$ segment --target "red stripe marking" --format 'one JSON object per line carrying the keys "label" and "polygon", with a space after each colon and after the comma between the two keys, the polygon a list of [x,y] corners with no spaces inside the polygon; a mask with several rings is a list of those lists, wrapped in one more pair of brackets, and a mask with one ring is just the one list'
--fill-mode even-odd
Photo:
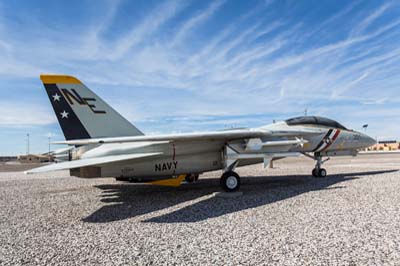
{"label": "red stripe marking", "polygon": [[321,151],[324,151],[332,145],[333,143],[337,138],[340,133],[340,131],[338,128],[337,130],[332,138],[331,142]]}
{"label": "red stripe marking", "polygon": [[334,142],[340,133],[340,130],[338,129],[332,139],[332,144]]}

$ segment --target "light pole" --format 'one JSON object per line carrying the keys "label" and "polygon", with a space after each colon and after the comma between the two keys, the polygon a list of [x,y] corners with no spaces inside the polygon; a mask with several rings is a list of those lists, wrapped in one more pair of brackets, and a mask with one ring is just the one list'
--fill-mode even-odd
{"label": "light pole", "polygon": [[26,150],[27,156],[30,152],[30,138],[29,140],[30,136],[28,132],[27,135],[27,152]]}

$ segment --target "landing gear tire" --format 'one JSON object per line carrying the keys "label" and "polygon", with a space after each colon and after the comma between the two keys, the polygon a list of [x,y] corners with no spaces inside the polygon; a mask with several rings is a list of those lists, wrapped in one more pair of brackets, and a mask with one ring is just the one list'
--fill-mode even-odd
{"label": "landing gear tire", "polygon": [[[314,153],[314,155],[313,159],[317,161],[317,162],[314,169],[312,171],[312,175],[317,178],[325,178],[327,175],[327,171],[323,168],[321,168],[322,164],[326,162],[331,158],[328,157],[327,159],[323,160],[321,155],[318,153]],[[310,157],[312,156],[307,156]]]}
{"label": "landing gear tire", "polygon": [[324,178],[327,176],[327,171],[325,169],[321,168],[322,169],[319,169],[318,173],[319,177]]}
{"label": "landing gear tire", "polygon": [[327,176],[327,172],[326,170],[322,168],[320,169],[314,168],[312,171],[312,173],[313,177],[318,178],[325,178]]}
{"label": "landing gear tire", "polygon": [[315,167],[312,171],[312,173],[313,177],[317,178],[318,176],[318,171]]}
{"label": "landing gear tire", "polygon": [[220,180],[220,184],[225,191],[228,192],[232,192],[237,191],[240,187],[240,179],[239,175],[235,172],[231,171],[227,171],[229,172],[226,172],[222,175]]}

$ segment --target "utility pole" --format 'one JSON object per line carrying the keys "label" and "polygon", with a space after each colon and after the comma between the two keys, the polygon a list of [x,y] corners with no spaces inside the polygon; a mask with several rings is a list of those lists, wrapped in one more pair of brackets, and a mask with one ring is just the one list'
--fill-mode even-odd
{"label": "utility pole", "polygon": [[304,116],[307,116],[308,108],[305,108],[304,112]]}
{"label": "utility pole", "polygon": [[48,139],[48,149],[49,155],[50,157],[51,147],[51,136],[49,136]]}
{"label": "utility pole", "polygon": [[27,135],[27,151],[26,149],[27,156],[30,152],[30,138],[29,140],[30,136],[28,132]]}

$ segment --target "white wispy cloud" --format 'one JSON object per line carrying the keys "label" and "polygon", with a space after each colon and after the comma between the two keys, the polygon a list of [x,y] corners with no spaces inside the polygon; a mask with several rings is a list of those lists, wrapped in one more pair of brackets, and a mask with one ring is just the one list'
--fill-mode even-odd
{"label": "white wispy cloud", "polygon": [[106,56],[108,59],[115,60],[119,59],[127,53],[131,48],[140,43],[144,41],[148,38],[164,23],[176,15],[185,5],[181,2],[175,0],[171,1],[167,1],[162,4],[158,6],[138,25],[134,25],[130,31],[125,35],[121,38],[117,40],[117,42],[113,44],[113,48],[109,51],[110,53]]}
{"label": "white wispy cloud", "polygon": [[364,31],[378,18],[391,6],[391,3],[389,2],[387,3],[385,3],[382,5],[376,10],[373,13],[366,17],[354,28],[350,34],[350,36],[354,36],[358,35]]}
{"label": "white wispy cloud", "polygon": [[[48,39],[37,40],[30,36],[29,48],[9,33],[13,28],[12,22],[8,22],[9,31],[0,31],[0,49],[6,45],[11,49],[0,50],[0,75],[36,77],[39,72],[64,72],[77,75],[95,89],[104,92],[106,100],[110,99],[113,105],[131,120],[160,119],[166,115],[179,117],[204,116],[222,116],[248,114],[279,113],[283,115],[301,114],[305,107],[310,106],[312,111],[330,116],[332,112],[317,103],[322,103],[336,107],[334,115],[344,119],[347,112],[350,119],[356,115],[346,111],[348,105],[367,105],[380,110],[386,110],[383,103],[391,103],[398,93],[399,78],[395,78],[400,66],[398,44],[400,36],[400,20],[393,16],[385,20],[378,20],[391,12],[398,12],[390,1],[373,10],[360,10],[360,2],[350,3],[336,13],[330,15],[317,26],[275,15],[270,9],[274,3],[270,1],[261,8],[244,12],[239,16],[215,30],[216,34],[204,39],[198,38],[200,31],[231,2],[225,1],[212,2],[203,9],[191,11],[193,15],[171,27],[170,22],[175,20],[193,3],[174,1],[159,3],[140,21],[128,25],[122,33],[113,39],[106,38],[104,33],[110,30],[121,7],[120,3],[111,1],[104,17],[95,24],[85,27],[72,37],[59,36],[45,25],[41,28],[42,34],[52,36]],[[353,21],[351,25],[346,24],[343,34],[324,40],[317,40],[323,30],[333,36],[335,28],[351,13],[366,17],[361,22]],[[8,122],[14,119],[20,123],[27,123],[9,115]],[[113,93],[107,92],[110,87],[119,87]],[[211,124],[224,124],[217,121],[207,121]],[[40,121],[55,122],[46,118]],[[228,122],[239,118],[228,118]],[[116,95],[123,95],[119,101]],[[137,97],[144,94],[147,98]],[[246,121],[255,122],[245,117]]]}
{"label": "white wispy cloud", "polygon": [[227,1],[225,0],[224,1],[218,0],[220,1],[215,1],[213,2],[204,10],[186,21],[185,22],[176,33],[172,40],[169,46],[173,46],[186,40],[187,36],[193,33],[193,29],[194,29],[207,21],[210,17],[214,15],[217,10]]}
{"label": "white wispy cloud", "polygon": [[102,46],[101,37],[102,33],[108,30],[110,26],[113,22],[117,14],[120,7],[121,1],[119,0],[114,0],[110,1],[107,1],[107,13],[100,17],[100,18],[94,25],[90,25],[90,29],[85,35],[82,40],[81,54],[85,58],[94,58],[98,56],[105,47],[100,47]]}
{"label": "white wispy cloud", "polygon": [[30,125],[47,125],[53,123],[57,121],[53,113],[49,112],[49,108],[27,103],[22,105],[17,103],[10,102],[5,100],[0,101],[1,110],[0,123],[0,127],[20,127]]}
{"label": "white wispy cloud", "polygon": [[347,15],[357,7],[360,3],[360,1],[351,1],[350,4],[338,12],[332,15],[324,21],[316,25],[315,28],[311,29],[307,32],[305,33],[304,38],[307,38],[315,34],[320,32],[325,29],[325,30],[330,27],[332,27],[332,23],[337,23],[339,19],[341,19],[346,15]]}

